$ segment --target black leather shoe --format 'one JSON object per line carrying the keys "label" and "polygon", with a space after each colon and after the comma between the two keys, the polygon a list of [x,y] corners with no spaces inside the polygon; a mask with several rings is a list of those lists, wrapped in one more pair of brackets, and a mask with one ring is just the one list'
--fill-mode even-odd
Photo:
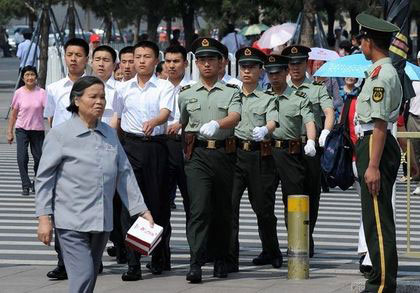
{"label": "black leather shoe", "polygon": [[281,268],[283,262],[283,258],[281,254],[280,256],[272,258],[271,261],[271,265],[272,263],[273,268]]}
{"label": "black leather shoe", "polygon": [[253,264],[258,266],[263,265],[271,264],[272,263],[272,259],[269,255],[269,254],[263,251],[263,252],[260,253],[258,257],[254,258],[252,261]]}
{"label": "black leather shoe", "polygon": [[150,271],[152,274],[157,275],[158,275],[162,274],[163,270],[163,265],[162,265],[158,263],[154,263],[152,260],[151,262],[146,265],[146,266]]}
{"label": "black leather shoe", "polygon": [[52,279],[61,280],[66,280],[68,277],[64,266],[57,266],[55,269],[47,273],[47,277]]}
{"label": "black leather shoe", "polygon": [[22,195],[25,196],[29,196],[30,192],[29,188],[23,188],[22,191]]}
{"label": "black leather shoe", "polygon": [[111,257],[116,257],[116,248],[115,246],[111,246],[107,248],[107,254]]}
{"label": "black leather shoe", "polygon": [[234,264],[229,262],[226,264],[227,268],[227,272],[230,273],[234,273],[239,272],[239,266],[238,264]]}
{"label": "black leather shoe", "polygon": [[228,275],[228,269],[225,261],[220,260],[216,260],[214,264],[214,267],[213,276],[219,278],[226,278]]}
{"label": "black leather shoe", "polygon": [[137,281],[142,279],[142,277],[141,268],[138,266],[129,266],[127,272],[123,273],[122,277],[122,281]]}
{"label": "black leather shoe", "polygon": [[192,283],[200,283],[202,280],[202,271],[200,266],[193,265],[190,267],[190,271],[189,271],[186,276],[186,280]]}

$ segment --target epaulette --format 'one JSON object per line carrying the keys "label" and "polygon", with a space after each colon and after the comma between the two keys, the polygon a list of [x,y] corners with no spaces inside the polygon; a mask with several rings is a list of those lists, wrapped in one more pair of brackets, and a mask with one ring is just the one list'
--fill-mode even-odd
{"label": "epaulette", "polygon": [[227,87],[236,88],[234,89],[239,89],[239,88],[236,84],[232,84],[227,83],[225,84]]}
{"label": "epaulette", "polygon": [[323,82],[313,81],[314,86],[315,85],[322,86],[323,84]]}
{"label": "epaulette", "polygon": [[192,86],[190,85],[186,85],[182,87],[181,86],[180,92],[181,92],[190,88]]}
{"label": "epaulette", "polygon": [[305,93],[301,91],[296,91],[295,94],[300,97],[305,98],[306,98],[306,93]]}
{"label": "epaulette", "polygon": [[371,76],[372,79],[376,78],[378,76],[381,69],[381,65],[378,66],[372,71]]}

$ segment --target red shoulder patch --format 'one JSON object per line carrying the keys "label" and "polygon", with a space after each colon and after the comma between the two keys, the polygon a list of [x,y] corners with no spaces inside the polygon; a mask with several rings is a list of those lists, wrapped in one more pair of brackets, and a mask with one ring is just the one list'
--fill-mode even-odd
{"label": "red shoulder patch", "polygon": [[372,79],[376,78],[378,76],[381,69],[381,65],[377,67],[372,71],[371,76]]}

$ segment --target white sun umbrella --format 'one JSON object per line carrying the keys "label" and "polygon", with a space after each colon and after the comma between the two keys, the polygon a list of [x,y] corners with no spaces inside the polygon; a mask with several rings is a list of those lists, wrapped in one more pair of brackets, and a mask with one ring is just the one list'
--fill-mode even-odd
{"label": "white sun umbrella", "polygon": [[284,44],[292,38],[296,29],[296,24],[292,23],[285,23],[283,24],[274,26],[270,28],[263,33],[261,37],[258,41],[258,45],[262,48],[267,48],[271,49]]}
{"label": "white sun umbrella", "polygon": [[313,47],[315,48],[311,48],[311,52],[309,52],[309,60],[315,60],[330,61],[338,59],[340,57],[337,52],[323,48]]}

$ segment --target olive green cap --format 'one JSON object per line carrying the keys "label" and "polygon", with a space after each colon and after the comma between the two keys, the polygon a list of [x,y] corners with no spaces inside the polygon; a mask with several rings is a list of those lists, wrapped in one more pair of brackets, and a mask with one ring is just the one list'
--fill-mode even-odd
{"label": "olive green cap", "polygon": [[310,48],[305,46],[299,45],[293,45],[287,47],[283,49],[281,55],[289,58],[289,63],[292,64],[296,64],[301,63],[305,61],[309,58],[309,53],[311,50]]}
{"label": "olive green cap", "polygon": [[357,15],[356,20],[361,26],[360,34],[356,38],[369,37],[374,39],[377,38],[391,38],[392,34],[399,31],[399,27],[383,19],[378,18],[372,15],[364,13],[360,13],[362,14]]}
{"label": "olive green cap", "polygon": [[264,66],[266,72],[271,73],[276,73],[286,68],[288,68],[289,58],[284,56],[272,54],[268,56]]}
{"label": "olive green cap", "polygon": [[265,53],[264,53],[258,49],[251,47],[246,47],[242,48],[236,52],[235,57],[239,64],[245,65],[246,64],[264,64],[266,60],[267,57]]}
{"label": "olive green cap", "polygon": [[223,56],[223,50],[224,50],[223,46],[220,42],[215,39],[211,38],[199,38],[194,41],[192,45],[191,50],[195,55],[197,57],[219,56]]}

